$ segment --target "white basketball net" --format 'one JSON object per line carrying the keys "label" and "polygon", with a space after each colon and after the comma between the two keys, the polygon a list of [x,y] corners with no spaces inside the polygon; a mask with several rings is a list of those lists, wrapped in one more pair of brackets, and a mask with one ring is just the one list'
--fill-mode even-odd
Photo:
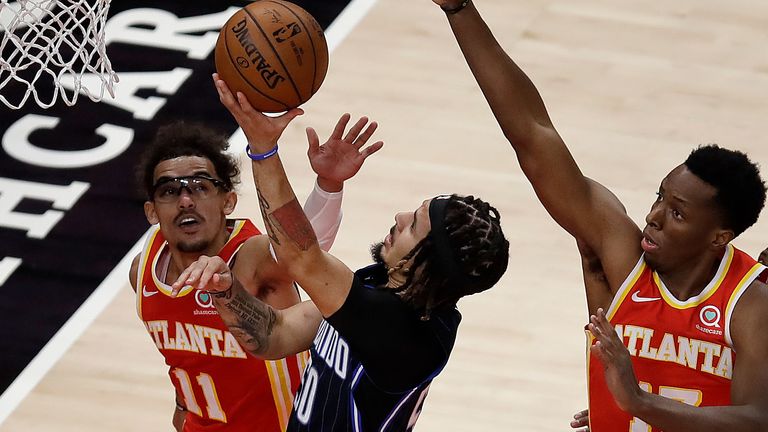
{"label": "white basketball net", "polygon": [[25,104],[31,95],[40,107],[48,108],[54,104],[59,95],[68,106],[75,104],[81,92],[94,101],[102,100],[105,88],[114,97],[113,85],[118,80],[106,54],[104,31],[110,0],[0,0],[0,100],[12,109],[18,109]]}

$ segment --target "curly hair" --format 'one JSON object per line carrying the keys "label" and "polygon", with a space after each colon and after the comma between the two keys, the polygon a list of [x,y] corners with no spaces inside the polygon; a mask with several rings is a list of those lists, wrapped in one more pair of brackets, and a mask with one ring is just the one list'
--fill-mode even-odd
{"label": "curly hair", "polygon": [[460,282],[439,266],[432,233],[428,234],[401,262],[413,260],[406,274],[405,283],[398,289],[403,299],[423,315],[423,319],[429,319],[431,312],[442,308],[453,307],[460,298],[487,290],[496,284],[507,269],[509,254],[509,244],[502,231],[500,224],[500,216],[497,210],[489,204],[472,196],[460,196],[455,194],[450,196],[446,209],[444,225],[448,235],[448,242],[458,267],[454,272],[459,275]]}
{"label": "curly hair", "polygon": [[236,158],[226,152],[229,146],[227,137],[201,124],[190,124],[179,120],[159,128],[151,143],[147,146],[143,152],[136,170],[137,183],[141,184],[146,196],[150,199],[153,186],[154,169],[162,161],[185,156],[198,156],[212,161],[217,177],[223,181],[225,190],[232,190],[239,181],[240,170]]}
{"label": "curly hair", "polygon": [[739,235],[756,222],[765,203],[766,195],[766,187],[764,182],[761,178],[758,165],[753,162],[742,152],[722,148],[713,144],[698,147],[692,151],[684,163],[689,171],[717,190],[715,201],[722,211],[724,226],[734,231],[735,235]]}

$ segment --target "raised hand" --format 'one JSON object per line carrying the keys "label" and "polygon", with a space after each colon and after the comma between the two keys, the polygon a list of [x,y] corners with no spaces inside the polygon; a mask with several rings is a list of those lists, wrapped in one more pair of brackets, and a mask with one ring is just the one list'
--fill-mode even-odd
{"label": "raised hand", "polygon": [[220,79],[219,74],[213,73],[213,80],[220,98],[221,103],[228,109],[242,129],[247,139],[252,153],[265,153],[273,148],[289,123],[296,117],[303,114],[303,110],[297,108],[290,110],[278,117],[269,117],[253,108],[243,93],[239,92],[234,96],[224,81]]}
{"label": "raised hand", "polygon": [[626,412],[632,412],[632,409],[643,395],[643,392],[638,385],[628,351],[612,326],[608,321],[602,308],[598,308],[596,315],[591,315],[588,329],[597,340],[590,349],[597,356],[604,366],[606,383],[618,406]]}
{"label": "raised hand", "polygon": [[433,2],[441,7],[445,11],[450,14],[457,12],[465,7],[471,0],[433,0]]}
{"label": "raised hand", "polygon": [[441,7],[441,8],[446,9],[452,9],[458,7],[462,2],[462,0],[433,0],[433,2]]}
{"label": "raised hand", "polygon": [[368,117],[362,117],[343,135],[350,119],[350,114],[345,113],[340,118],[331,135],[325,143],[321,145],[316,131],[311,127],[306,130],[309,145],[308,155],[312,168],[318,176],[321,188],[329,192],[339,191],[344,181],[352,177],[359,171],[367,157],[373,154],[382,148],[384,142],[378,141],[364,148],[378,126],[376,122],[368,123]]}
{"label": "raised hand", "polygon": [[233,284],[233,277],[230,269],[223,259],[217,256],[210,257],[206,256],[201,256],[198,260],[193,263],[183,271],[172,285],[172,290],[171,297],[176,297],[184,286],[192,286],[197,289],[209,292],[215,295],[226,293],[230,290]]}
{"label": "raised hand", "polygon": [[590,432],[589,425],[589,410],[584,410],[574,414],[574,420],[571,421],[570,426],[574,429],[578,430],[574,432]]}

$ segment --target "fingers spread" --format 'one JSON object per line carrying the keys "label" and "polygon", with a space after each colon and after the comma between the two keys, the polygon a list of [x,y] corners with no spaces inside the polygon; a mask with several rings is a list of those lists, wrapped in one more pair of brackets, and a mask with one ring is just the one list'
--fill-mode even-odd
{"label": "fingers spread", "polygon": [[359,149],[361,147],[367,142],[376,130],[378,126],[377,122],[372,122],[365,130],[365,131],[356,138],[353,144]]}
{"label": "fingers spread", "polygon": [[306,130],[309,148],[308,149],[308,153],[311,154],[316,153],[319,149],[320,144],[318,135],[316,131],[311,127],[307,127]]}
{"label": "fingers spread", "polygon": [[353,126],[348,132],[346,136],[344,137],[344,141],[349,142],[353,142],[358,136],[368,122],[368,117],[361,117]]}
{"label": "fingers spread", "polygon": [[379,141],[375,143],[363,149],[362,148],[361,154],[364,159],[380,150],[383,146],[384,145],[383,141]]}
{"label": "fingers spread", "polygon": [[349,113],[344,113],[341,117],[337,123],[331,136],[331,139],[341,139],[342,136],[347,124],[351,117]]}

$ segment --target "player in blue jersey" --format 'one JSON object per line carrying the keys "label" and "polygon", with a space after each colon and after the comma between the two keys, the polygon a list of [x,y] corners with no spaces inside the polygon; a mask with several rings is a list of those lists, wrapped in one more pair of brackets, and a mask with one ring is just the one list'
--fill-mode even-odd
{"label": "player in blue jersey", "polygon": [[[222,80],[214,78],[222,101],[246,133],[263,217],[278,261],[313,299],[285,310],[275,310],[245,292],[220,257],[203,257],[184,271],[174,285],[176,291],[189,284],[214,293],[214,302],[224,321],[246,350],[263,358],[279,358],[311,347],[311,362],[305,371],[287,431],[411,431],[420,412],[432,379],[442,371],[452,350],[461,316],[455,305],[461,297],[490,289],[507,269],[509,244],[502,232],[497,211],[487,203],[473,197],[441,196],[425,200],[415,211],[399,213],[383,242],[372,249],[376,264],[355,272],[331,255],[321,250],[287,179],[276,151],[276,142],[288,123],[302,111],[296,109],[274,119],[254,111],[243,95],[233,96]],[[353,157],[362,157],[381,147],[381,142],[365,147],[377,126],[363,117],[344,135],[350,115],[343,115],[329,140],[341,140],[358,150]],[[317,134],[310,128],[307,132],[311,147],[320,146]]]}

